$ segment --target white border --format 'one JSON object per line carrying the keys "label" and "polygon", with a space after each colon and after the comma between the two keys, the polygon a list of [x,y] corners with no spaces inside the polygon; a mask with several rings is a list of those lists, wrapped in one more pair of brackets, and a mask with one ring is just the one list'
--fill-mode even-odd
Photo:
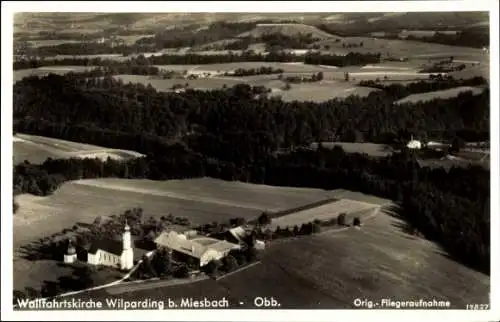
{"label": "white border", "polygon": [[[498,214],[499,202],[494,196],[499,196],[499,110],[498,79],[499,31],[498,2],[490,0],[474,1],[403,1],[396,3],[392,1],[320,2],[313,1],[285,2],[268,1],[254,2],[120,2],[2,2],[2,108],[1,145],[2,197],[1,235],[2,241],[2,279],[1,283],[2,319],[17,320],[117,320],[130,321],[151,320],[232,321],[249,321],[256,320],[279,321],[318,321],[341,320],[357,318],[361,319],[402,320],[408,321],[435,320],[467,321],[474,320],[486,321],[500,319],[500,294],[498,289],[500,268],[498,258],[500,254],[498,229],[500,225]],[[312,312],[305,310],[258,311],[254,310],[205,310],[189,311],[183,310],[138,312],[130,311],[86,311],[82,315],[74,311],[50,312],[12,312],[12,215],[12,168],[12,93],[9,89],[12,85],[13,74],[12,67],[13,12],[95,12],[96,8],[101,12],[193,12],[194,7],[196,12],[375,12],[450,11],[490,11],[490,78],[491,100],[491,115],[491,252],[492,256],[491,283],[491,310],[474,312],[454,310],[442,311],[418,311],[400,310],[396,311],[368,310],[316,310]]]}

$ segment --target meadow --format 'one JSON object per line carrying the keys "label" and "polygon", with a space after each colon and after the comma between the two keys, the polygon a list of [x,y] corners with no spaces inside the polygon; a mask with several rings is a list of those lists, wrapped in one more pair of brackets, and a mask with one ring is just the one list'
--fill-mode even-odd
{"label": "meadow", "polygon": [[20,257],[20,248],[31,242],[57,233],[78,223],[92,223],[97,216],[119,215],[128,209],[139,207],[143,208],[146,217],[153,216],[157,218],[171,214],[178,217],[187,217],[193,225],[214,222],[227,222],[230,218],[241,217],[247,219],[254,219],[264,211],[277,211],[319,201],[328,197],[328,192],[316,189],[275,187],[203,178],[202,179],[159,181],[116,179],[81,180],[65,183],[49,197],[38,197],[30,195],[20,195],[15,198],[20,207],[13,219],[14,251],[14,268],[16,272],[14,279],[14,289],[22,289],[26,286],[39,287],[42,280],[40,276],[47,276],[44,272],[51,271],[55,265],[53,260],[33,263]]}
{"label": "meadow", "polygon": [[[378,207],[372,204],[346,199],[342,199],[330,203],[313,208],[300,211],[287,215],[279,217],[273,219],[270,225],[272,230],[274,230],[278,227],[282,228],[298,226],[311,221],[317,220],[326,221],[337,218],[340,213],[345,213],[348,221],[351,219],[353,213],[360,214],[367,216],[371,214],[369,210],[373,210]],[[362,222],[364,216],[360,216]]]}
{"label": "meadow", "polygon": [[395,102],[395,104],[411,103],[415,103],[421,101],[429,101],[435,99],[445,99],[455,97],[461,93],[468,92],[472,92],[473,95],[477,95],[481,94],[484,90],[483,88],[464,86],[458,87],[444,90],[428,92],[424,93],[412,94],[406,97]]}
{"label": "meadow", "polygon": [[[485,53],[480,49],[466,47],[452,46],[407,40],[400,40],[371,37],[343,37],[340,42],[333,39],[322,40],[312,44],[311,46],[318,45],[322,48],[327,47],[329,51],[335,51],[340,53],[355,52],[367,53],[376,52],[380,52],[383,57],[391,56],[394,57],[420,58],[425,57],[436,57],[440,56],[446,58],[453,56],[458,59],[462,57],[475,57],[475,60],[482,61],[488,61],[489,55]],[[342,44],[355,44],[359,45],[362,41],[363,47],[344,48]]]}
{"label": "meadow", "polygon": [[452,308],[464,309],[466,303],[488,303],[489,285],[489,277],[471,270],[451,260],[434,244],[426,240],[410,235],[403,231],[403,222],[391,216],[388,208],[384,213],[380,213],[365,222],[360,229],[352,228],[339,231],[332,230],[313,236],[295,238],[284,242],[273,242],[262,255],[261,264],[217,281],[209,280],[183,285],[159,288],[155,287],[131,293],[112,295],[105,290],[78,295],[79,298],[88,298],[101,299],[112,296],[128,299],[143,298],[157,299],[190,297],[199,298],[206,297],[216,299],[225,296],[229,299],[232,308],[256,308],[253,304],[253,299],[258,296],[272,297],[278,301],[281,309],[352,309],[354,298],[368,298],[374,301],[389,298],[403,300],[418,299],[450,301]]}
{"label": "meadow", "polygon": [[113,159],[124,160],[142,156],[142,154],[132,151],[106,148],[98,146],[51,138],[39,136],[23,134],[16,134],[13,138],[13,163],[17,164],[27,160],[31,163],[42,163],[49,157],[54,159],[69,158],[73,157],[80,158],[98,158],[105,160],[109,157]]}
{"label": "meadow", "polygon": [[[322,146],[328,149],[332,149],[336,146],[341,147],[345,153],[362,153],[367,154],[371,156],[378,157],[384,157],[392,154],[393,150],[391,147],[383,144],[369,143],[340,142],[322,142]],[[317,149],[319,143],[312,143],[310,148]]]}
{"label": "meadow", "polygon": [[72,72],[76,73],[90,70],[96,67],[92,66],[47,66],[49,67],[32,68],[30,69],[14,70],[13,75],[13,81],[16,82],[26,77],[33,76],[43,77],[51,73],[55,74],[62,75]]}

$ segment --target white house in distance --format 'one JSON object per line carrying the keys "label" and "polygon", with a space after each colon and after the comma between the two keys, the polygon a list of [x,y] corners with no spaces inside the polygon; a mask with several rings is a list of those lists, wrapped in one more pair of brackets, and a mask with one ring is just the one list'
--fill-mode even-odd
{"label": "white house in distance", "polygon": [[407,148],[412,149],[421,149],[422,147],[422,143],[418,140],[413,139],[413,135],[411,139],[407,144]]}
{"label": "white house in distance", "polygon": [[121,242],[116,240],[108,239],[101,239],[93,242],[88,252],[88,256],[87,260],[90,265],[101,265],[118,267],[123,270],[130,270],[133,266],[134,258],[134,254],[131,237],[130,228],[126,222]]}
{"label": "white house in distance", "polygon": [[154,240],[158,248],[166,248],[171,253],[175,252],[186,255],[194,259],[199,267],[203,267],[213,260],[219,260],[228,255],[231,250],[236,249],[240,249],[240,245],[234,244],[223,240],[202,236],[195,236],[178,233],[174,231],[164,232]]}

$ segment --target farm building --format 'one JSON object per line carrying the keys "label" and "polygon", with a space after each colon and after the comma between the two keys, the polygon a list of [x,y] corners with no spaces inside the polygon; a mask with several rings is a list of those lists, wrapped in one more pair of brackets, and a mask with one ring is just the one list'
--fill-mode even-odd
{"label": "farm building", "polygon": [[174,257],[192,260],[201,268],[213,260],[219,260],[228,255],[231,250],[236,249],[240,249],[240,245],[217,239],[203,236],[191,238],[190,234],[181,234],[174,231],[164,232],[154,240],[158,248],[166,248]]}
{"label": "farm building", "polygon": [[122,242],[109,239],[101,239],[93,242],[88,252],[88,263],[92,265],[101,265],[118,267],[123,270],[127,270],[133,268],[134,256],[134,251],[132,247],[130,228],[127,223],[125,224],[124,231],[122,235]]}
{"label": "farm building", "polygon": [[412,149],[420,149],[422,148],[422,144],[419,140],[415,140],[413,139],[409,141],[407,145],[407,148]]}
{"label": "farm building", "polygon": [[[221,233],[210,235],[212,237],[230,242],[230,243],[242,245],[242,247],[246,247],[245,243],[245,239],[249,234],[250,232],[246,230],[243,226],[239,226],[227,230]],[[255,249],[261,250],[265,249],[265,242],[260,240],[255,240],[254,245]]]}
{"label": "farm building", "polygon": [[196,77],[207,78],[213,77],[221,74],[220,72],[212,70],[191,70],[187,71],[186,77],[192,76]]}

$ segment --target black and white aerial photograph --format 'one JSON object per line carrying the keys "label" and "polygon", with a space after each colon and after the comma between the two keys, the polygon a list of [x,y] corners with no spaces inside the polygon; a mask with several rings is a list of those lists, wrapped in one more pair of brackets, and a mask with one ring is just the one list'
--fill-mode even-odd
{"label": "black and white aerial photograph", "polygon": [[491,311],[491,256],[490,225],[491,201],[490,162],[490,90],[490,60],[490,32],[490,11],[470,11],[389,12],[322,12],[265,12],[100,12],[98,3],[91,12],[25,12],[13,12],[12,80],[2,81],[2,96],[12,85],[12,105],[12,137],[2,135],[2,158],[5,144],[12,148],[11,182],[1,182],[13,190],[1,202],[12,204],[12,299],[6,305],[11,311],[176,310],[238,309],[253,310],[438,310]]}

